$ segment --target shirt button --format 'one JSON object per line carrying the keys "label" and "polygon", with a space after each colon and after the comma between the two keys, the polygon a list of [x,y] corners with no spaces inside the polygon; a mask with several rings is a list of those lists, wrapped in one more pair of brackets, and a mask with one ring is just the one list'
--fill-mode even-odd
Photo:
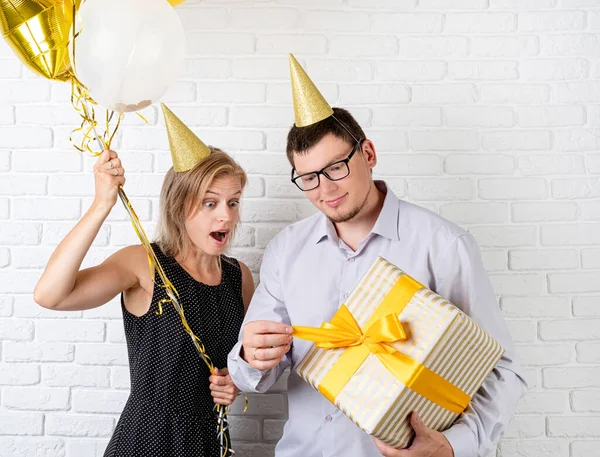
{"label": "shirt button", "polygon": [[349,257],[348,262],[352,263],[356,260],[355,259],[354,257],[351,258],[350,259]]}
{"label": "shirt button", "polygon": [[349,296],[349,294],[347,293],[346,294],[345,292],[344,297],[346,300]]}
{"label": "shirt button", "polygon": [[325,419],[326,419],[327,422],[331,422],[332,421],[332,417],[331,415],[327,415]]}

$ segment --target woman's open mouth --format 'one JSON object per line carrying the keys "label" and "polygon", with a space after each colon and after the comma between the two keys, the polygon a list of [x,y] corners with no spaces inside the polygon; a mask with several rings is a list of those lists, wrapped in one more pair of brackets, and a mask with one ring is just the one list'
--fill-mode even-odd
{"label": "woman's open mouth", "polygon": [[210,233],[210,234],[212,238],[218,246],[223,246],[227,244],[228,239],[229,235],[229,230],[224,230],[226,231],[215,231]]}

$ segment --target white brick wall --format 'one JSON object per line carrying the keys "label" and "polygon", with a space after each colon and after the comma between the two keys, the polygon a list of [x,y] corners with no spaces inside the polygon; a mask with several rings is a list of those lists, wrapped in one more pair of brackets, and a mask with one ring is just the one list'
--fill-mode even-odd
{"label": "white brick wall", "polygon": [[[530,389],[498,449],[497,457],[589,457],[598,455],[600,441],[600,135],[600,0],[275,0],[256,2],[240,0],[190,0],[178,8],[188,33],[186,71],[164,100],[208,142],[232,152],[251,176],[243,210],[243,224],[234,252],[257,273],[263,248],[284,225],[314,212],[288,181],[289,168],[284,155],[286,130],[292,122],[287,53],[294,52],[332,105],[346,106],[355,114],[380,151],[377,176],[385,178],[400,196],[432,209],[466,227],[476,236],[518,348]],[[77,120],[68,103],[69,87],[40,80],[20,65],[4,42],[0,46],[0,457],[101,457],[129,390],[129,376],[118,300],[98,310],[59,314],[35,306],[31,292],[50,253],[92,201],[92,160],[70,149],[68,137]],[[166,138],[157,108],[146,111],[147,126],[135,116],[129,116],[115,142],[128,172],[127,190],[149,233],[156,224],[159,186],[169,163]],[[234,407],[232,430],[238,455],[245,457],[271,456],[287,414],[284,378],[268,396],[251,396],[249,412],[242,414],[239,403]],[[118,206],[99,234],[85,265],[100,261],[120,246],[137,241],[122,209]]]}

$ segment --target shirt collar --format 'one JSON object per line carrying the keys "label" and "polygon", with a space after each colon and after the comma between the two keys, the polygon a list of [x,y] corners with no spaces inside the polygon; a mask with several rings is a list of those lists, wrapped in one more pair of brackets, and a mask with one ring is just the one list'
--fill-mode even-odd
{"label": "shirt collar", "polygon": [[[386,193],[382,209],[371,232],[372,233],[395,241],[399,241],[398,226],[399,199],[384,181],[376,180],[375,184],[379,191]],[[318,221],[314,233],[314,243],[317,244],[324,239],[328,238],[333,241],[338,241],[338,237],[334,226],[330,219],[320,212]]]}

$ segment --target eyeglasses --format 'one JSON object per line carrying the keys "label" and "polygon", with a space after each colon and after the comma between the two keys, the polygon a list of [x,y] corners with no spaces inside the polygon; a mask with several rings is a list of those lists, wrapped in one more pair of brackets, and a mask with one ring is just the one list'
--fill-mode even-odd
{"label": "eyeglasses", "polygon": [[294,177],[295,169],[292,169],[291,181],[301,190],[306,192],[317,188],[320,184],[320,175],[324,176],[331,181],[338,181],[347,177],[350,173],[349,162],[355,153],[360,147],[363,140],[359,140],[354,146],[347,158],[333,163],[322,169],[321,170],[304,174]]}

